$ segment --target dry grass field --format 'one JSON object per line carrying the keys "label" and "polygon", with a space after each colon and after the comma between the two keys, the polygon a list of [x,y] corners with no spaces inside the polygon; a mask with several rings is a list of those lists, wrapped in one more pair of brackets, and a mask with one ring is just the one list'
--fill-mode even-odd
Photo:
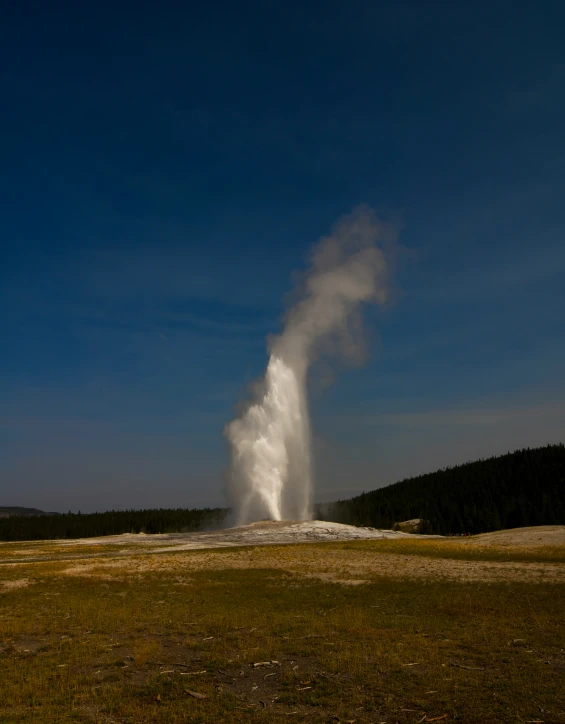
{"label": "dry grass field", "polygon": [[415,536],[398,539],[340,541],[157,552],[153,548],[129,541],[126,556],[119,542],[0,544],[0,722],[168,723],[187,722],[401,722],[565,722],[565,527],[497,533],[468,539],[421,539]]}

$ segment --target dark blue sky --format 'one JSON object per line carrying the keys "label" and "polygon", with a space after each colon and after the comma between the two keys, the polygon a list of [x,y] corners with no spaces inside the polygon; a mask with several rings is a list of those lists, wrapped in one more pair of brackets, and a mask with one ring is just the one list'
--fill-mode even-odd
{"label": "dark blue sky", "polygon": [[0,503],[63,509],[222,504],[222,476],[227,460],[222,430],[249,383],[264,370],[266,335],[278,329],[293,270],[303,267],[310,246],[342,215],[363,202],[403,224],[397,274],[398,302],[384,312],[368,314],[372,356],[365,368],[341,370],[332,387],[323,386],[324,366],[313,372],[312,400],[319,501],[341,497],[439,467],[516,448],[565,440],[565,53],[563,47],[565,8],[562,3],[335,2],[33,3],[22,0],[4,9],[0,31]]}

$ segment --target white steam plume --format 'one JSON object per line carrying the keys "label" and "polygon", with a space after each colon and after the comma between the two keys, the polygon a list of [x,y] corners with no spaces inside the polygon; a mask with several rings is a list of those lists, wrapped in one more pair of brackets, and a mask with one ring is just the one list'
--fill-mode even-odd
{"label": "white steam plume", "polygon": [[311,266],[301,287],[299,301],[289,310],[282,333],[270,342],[270,357],[264,378],[244,413],[226,426],[225,433],[231,446],[232,460],[227,492],[239,524],[267,518],[275,520],[288,519],[304,520],[311,517],[312,486],[310,451],[310,428],[306,388],[308,367],[321,352],[338,351],[350,357],[358,356],[362,340],[359,307],[362,302],[386,303],[389,296],[388,282],[389,258],[387,252],[390,229],[377,218],[371,208],[361,207],[338,222],[328,237],[322,238],[313,250]]}

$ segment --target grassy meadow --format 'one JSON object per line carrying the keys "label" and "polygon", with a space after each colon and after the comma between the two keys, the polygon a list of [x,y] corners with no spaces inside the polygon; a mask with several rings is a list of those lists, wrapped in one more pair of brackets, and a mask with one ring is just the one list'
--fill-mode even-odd
{"label": "grassy meadow", "polygon": [[[153,554],[142,550],[127,558],[106,558],[64,560],[70,549],[52,546],[50,560],[21,563],[22,546],[0,545],[0,723],[26,722],[140,723],[301,722],[565,722],[565,550],[558,548],[536,550],[472,548],[448,541],[413,540],[307,544]],[[472,581],[461,577],[453,565],[475,567]],[[30,543],[28,556],[46,548]],[[431,561],[435,567],[423,576],[421,566]]]}

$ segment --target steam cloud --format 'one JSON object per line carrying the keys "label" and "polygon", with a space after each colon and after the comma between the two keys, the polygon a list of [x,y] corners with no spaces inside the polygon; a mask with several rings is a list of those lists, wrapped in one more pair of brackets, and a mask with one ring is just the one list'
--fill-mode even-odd
{"label": "steam cloud", "polygon": [[387,252],[390,230],[368,207],[362,207],[337,222],[330,235],[320,240],[313,250],[310,268],[299,291],[299,300],[288,312],[282,334],[271,340],[269,347],[270,357],[264,378],[255,391],[254,399],[240,416],[226,426],[225,433],[231,447],[231,469],[226,491],[240,524],[268,518],[274,520],[290,519],[305,520],[311,518],[312,484],[310,441],[311,437],[307,396],[307,374],[309,366],[322,353],[340,353],[350,358],[357,359],[362,349],[361,303],[386,303],[388,299],[389,256]]}

